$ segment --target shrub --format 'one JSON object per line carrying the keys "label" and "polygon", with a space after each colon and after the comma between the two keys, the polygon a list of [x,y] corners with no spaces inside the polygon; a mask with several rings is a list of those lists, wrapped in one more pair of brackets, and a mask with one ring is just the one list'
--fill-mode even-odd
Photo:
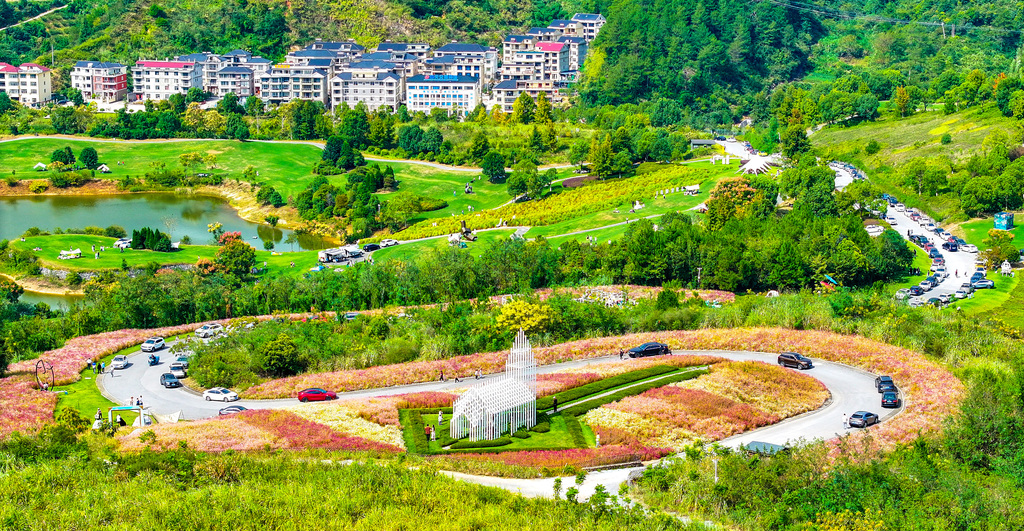
{"label": "shrub", "polygon": [[531,430],[538,433],[546,433],[550,432],[550,423],[545,421],[546,422],[540,422],[534,426]]}
{"label": "shrub", "polygon": [[116,225],[112,225],[104,229],[104,235],[108,237],[115,238],[122,238],[126,237],[127,233],[123,227]]}
{"label": "shrub", "polygon": [[459,441],[450,446],[453,449],[465,449],[488,448],[492,448],[506,446],[512,444],[512,440],[508,437],[502,437],[493,440],[471,441]]}
{"label": "shrub", "polygon": [[46,191],[49,187],[46,182],[38,181],[34,181],[29,187],[30,192],[38,194]]}
{"label": "shrub", "polygon": [[8,187],[16,187],[19,185],[20,181],[16,176],[12,175],[4,178]]}
{"label": "shrub", "polygon": [[521,428],[512,435],[514,437],[520,439],[527,439],[531,436],[529,432],[526,428]]}
{"label": "shrub", "polygon": [[873,155],[877,153],[881,150],[881,145],[875,140],[871,140],[866,144],[865,150],[869,155]]}
{"label": "shrub", "polygon": [[948,133],[946,133],[941,136],[940,143],[943,145],[947,145],[951,143],[952,141],[951,135]]}
{"label": "shrub", "polygon": [[574,415],[562,413],[562,416],[565,422],[568,431],[572,439],[574,446],[578,448],[585,448],[588,446],[579,421]]}

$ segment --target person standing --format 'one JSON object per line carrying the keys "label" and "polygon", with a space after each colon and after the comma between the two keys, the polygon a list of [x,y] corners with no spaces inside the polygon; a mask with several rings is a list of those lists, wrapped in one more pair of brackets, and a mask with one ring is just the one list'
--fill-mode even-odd
{"label": "person standing", "polygon": [[102,413],[100,408],[98,408],[94,417],[94,419],[98,421],[102,419]]}
{"label": "person standing", "polygon": [[443,416],[442,411],[439,410],[438,415],[438,426],[440,426],[443,421]]}
{"label": "person standing", "polygon": [[845,412],[844,414],[843,425],[844,429],[849,429],[849,421],[848,416]]}
{"label": "person standing", "polygon": [[553,397],[553,412],[557,412],[558,403],[557,396]]}
{"label": "person standing", "polygon": [[131,396],[128,402],[128,405],[131,406],[135,405],[135,397],[133,396]]}

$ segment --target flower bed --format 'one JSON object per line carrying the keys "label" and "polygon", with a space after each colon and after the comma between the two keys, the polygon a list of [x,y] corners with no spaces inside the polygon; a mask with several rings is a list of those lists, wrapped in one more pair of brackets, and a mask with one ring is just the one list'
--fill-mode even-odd
{"label": "flower bed", "polygon": [[674,384],[691,389],[697,389],[738,402],[751,405],[768,414],[780,418],[786,418],[816,409],[822,405],[829,396],[827,389],[817,380],[808,376],[776,366],[759,362],[726,362],[712,366],[709,374],[696,379]]}
{"label": "flower bed", "polygon": [[581,467],[632,461],[648,461],[661,458],[670,453],[672,449],[640,446],[608,445],[597,448],[508,452],[498,453],[468,454],[454,454],[431,458],[432,462],[440,464],[448,462],[480,462],[499,463],[509,466],[556,469],[567,467]]}
{"label": "flower bed", "polygon": [[[367,451],[377,453],[395,453],[401,451],[398,447],[344,433],[337,432],[324,425],[309,421],[291,412],[278,410],[248,410],[231,416],[195,421],[156,425],[145,429],[135,429],[117,438],[122,450],[137,451],[147,447],[160,450],[176,448],[180,442],[185,442],[190,449],[209,452],[219,452],[227,450],[245,451],[273,449],[297,449],[318,448],[334,450]],[[147,444],[140,439],[140,435],[151,430],[155,436],[155,441]]]}
{"label": "flower bed", "polygon": [[24,433],[33,433],[42,426],[52,422],[57,400],[57,394],[38,390],[34,381],[29,375],[21,374],[11,376],[0,380],[0,438],[16,431]]}
{"label": "flower bed", "polygon": [[339,402],[332,402],[324,404],[303,404],[286,408],[286,411],[293,413],[303,419],[324,425],[336,431],[397,448],[404,448],[404,443],[401,428],[396,425],[383,425],[372,422],[358,416],[356,412],[350,409],[350,404]]}
{"label": "flower bed", "polygon": [[400,426],[398,418],[398,409],[418,409],[440,407],[451,407],[457,395],[443,392],[423,392],[418,393],[345,400],[337,402],[337,406],[347,408],[359,417],[368,421],[382,425]]}

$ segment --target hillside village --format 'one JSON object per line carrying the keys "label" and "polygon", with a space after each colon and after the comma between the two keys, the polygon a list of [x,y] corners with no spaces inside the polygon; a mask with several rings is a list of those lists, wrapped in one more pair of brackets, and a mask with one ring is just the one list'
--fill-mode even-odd
{"label": "hillside village", "polygon": [[[503,39],[501,50],[473,43],[452,42],[433,49],[426,43],[384,42],[371,51],[353,41],[328,42],[318,39],[299,50],[288,52],[284,62],[279,64],[241,49],[220,55],[209,52],[197,52],[166,59],[140,59],[133,65],[96,61],[77,61],[71,71],[71,87],[81,91],[84,98],[104,103],[158,101],[197,88],[218,99],[231,92],[242,99],[255,95],[270,104],[282,104],[297,100],[318,101],[328,108],[363,103],[371,112],[383,106],[395,109],[404,104],[411,112],[440,109],[453,116],[464,116],[480,104],[510,113],[514,102],[523,92],[536,99],[542,92],[552,104],[560,104],[577,79],[590,45],[606,21],[600,14],[577,13],[567,20],[553,20],[548,27],[533,27],[521,35],[510,34]],[[0,62],[0,90],[6,90],[13,100],[37,107],[53,100],[51,69],[31,63],[15,66]]]}

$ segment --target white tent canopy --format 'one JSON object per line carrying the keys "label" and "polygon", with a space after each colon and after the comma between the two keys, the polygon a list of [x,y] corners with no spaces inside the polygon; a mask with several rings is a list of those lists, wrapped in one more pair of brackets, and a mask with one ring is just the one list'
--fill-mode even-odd
{"label": "white tent canopy", "polygon": [[762,157],[756,157],[751,159],[739,169],[739,172],[746,174],[760,174],[769,172],[773,164],[770,159]]}
{"label": "white tent canopy", "polygon": [[34,169],[38,171],[42,171],[46,169],[47,167],[45,163],[39,162],[34,165]]}

